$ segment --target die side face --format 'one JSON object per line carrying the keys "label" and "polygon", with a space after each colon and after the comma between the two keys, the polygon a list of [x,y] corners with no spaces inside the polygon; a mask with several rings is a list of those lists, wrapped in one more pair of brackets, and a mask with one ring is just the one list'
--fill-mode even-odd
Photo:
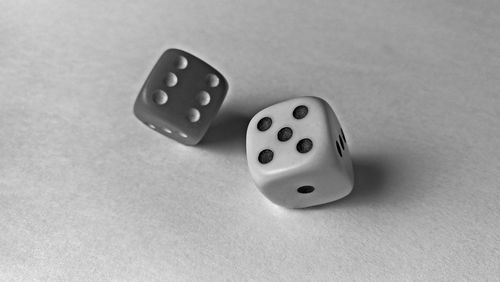
{"label": "die side face", "polygon": [[248,163],[252,177],[263,194],[276,204],[287,207],[298,208],[321,204],[341,198],[348,194],[352,188],[352,165],[346,143],[341,148],[342,157],[337,150],[335,136],[342,131],[339,122],[328,103],[318,97],[302,97],[285,101],[269,107],[256,114],[249,124],[247,132],[247,155]]}
{"label": "die side face", "polygon": [[226,79],[215,69],[200,59],[186,52],[176,49],[168,49],[160,58],[154,67],[140,92],[134,105],[134,113],[138,119],[154,130],[183,144],[194,145],[200,141],[206,132],[211,122],[219,110],[227,92],[228,86]]}
{"label": "die side face", "polygon": [[299,173],[282,178],[270,178],[261,188],[261,192],[270,200],[276,204],[289,208],[303,208],[328,203],[342,198],[348,195],[352,189],[352,181],[347,176],[330,164],[326,164],[312,167]]}
{"label": "die side face", "polygon": [[338,119],[333,110],[329,107],[328,113],[329,115],[329,119],[332,123],[330,134],[332,145],[339,160],[341,165],[339,167],[343,174],[347,176],[351,183],[355,182],[354,181],[354,173],[353,168],[352,161],[346,137]]}

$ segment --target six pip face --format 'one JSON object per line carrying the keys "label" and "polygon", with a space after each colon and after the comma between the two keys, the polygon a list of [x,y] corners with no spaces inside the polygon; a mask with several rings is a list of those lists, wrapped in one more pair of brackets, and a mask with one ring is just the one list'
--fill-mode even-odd
{"label": "six pip face", "polygon": [[145,124],[154,130],[179,142],[188,145],[195,145],[201,140],[219,109],[226,95],[228,88],[227,80],[215,69],[197,57],[184,51],[176,49],[168,49],[160,58],[154,67],[140,92],[134,106],[134,114]]}

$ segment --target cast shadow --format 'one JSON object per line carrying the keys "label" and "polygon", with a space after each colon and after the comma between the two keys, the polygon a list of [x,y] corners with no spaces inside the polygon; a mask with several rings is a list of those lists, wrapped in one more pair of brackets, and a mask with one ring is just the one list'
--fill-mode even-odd
{"label": "cast shadow", "polygon": [[391,179],[397,177],[396,174],[400,173],[394,167],[398,167],[397,160],[391,160],[388,156],[366,155],[358,155],[352,157],[354,173],[354,184],[352,192],[346,197],[336,201],[313,207],[306,209],[313,209],[336,208],[344,206],[349,206],[370,205],[378,203],[390,194],[388,185]]}
{"label": "cast shadow", "polygon": [[352,203],[363,203],[368,202],[376,197],[382,196],[387,183],[390,177],[392,165],[388,159],[378,159],[373,157],[373,156],[369,157],[358,156],[353,158],[353,166],[355,174],[353,191],[344,199]]}
{"label": "cast shadow", "polygon": [[230,111],[226,110],[221,112],[216,118],[199,144],[200,147],[205,149],[229,152],[236,152],[244,154],[245,152],[246,129],[251,118],[251,116],[237,111]]}

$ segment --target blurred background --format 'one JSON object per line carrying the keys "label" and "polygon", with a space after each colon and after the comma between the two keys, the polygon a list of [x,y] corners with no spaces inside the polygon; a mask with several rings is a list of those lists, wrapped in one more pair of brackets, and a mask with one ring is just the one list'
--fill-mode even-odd
{"label": "blurred background", "polygon": [[[500,171],[500,4],[497,0],[465,1],[450,0],[434,1],[183,1],[1,1],[0,13],[0,280],[159,280],[176,281],[199,280],[266,280],[271,281],[386,280],[497,280],[500,275],[500,192],[498,182]],[[331,102],[343,126],[353,157],[356,179],[354,192],[343,200],[311,209],[289,210],[273,205],[259,193],[249,176],[244,148],[246,125],[254,113],[278,101],[305,95],[321,96]],[[132,106],[140,88],[160,54],[168,48],[180,48],[199,56],[220,71],[229,81],[229,92],[223,107],[200,146],[186,147],[148,129],[132,115]]]}

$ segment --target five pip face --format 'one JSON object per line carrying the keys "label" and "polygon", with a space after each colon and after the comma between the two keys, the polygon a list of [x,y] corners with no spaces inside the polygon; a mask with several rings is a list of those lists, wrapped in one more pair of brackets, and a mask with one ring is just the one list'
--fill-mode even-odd
{"label": "five pip face", "polygon": [[327,102],[320,98],[314,97],[302,97],[292,99],[273,105],[258,112],[251,120],[248,126],[246,143],[247,157],[248,164],[252,178],[262,193],[271,201],[282,206],[292,208],[302,208],[327,203],[344,197],[351,192],[353,185],[353,167],[345,136],[337,117]]}
{"label": "five pip face", "polygon": [[203,137],[217,113],[226,95],[228,88],[228,84],[225,78],[215,69],[197,57],[184,51],[176,49],[169,49],[160,57],[143,86],[134,105],[134,113],[137,118],[152,129],[183,144],[195,146]]}
{"label": "five pip face", "polygon": [[[344,197],[351,192],[354,180],[352,163],[345,136],[337,117],[328,103],[319,97],[301,97],[284,101],[263,109],[252,118],[248,126],[246,144],[247,160],[251,176],[261,192],[270,200],[279,205],[290,208],[302,208],[327,203]],[[219,109],[227,93],[228,84],[225,78],[215,69],[200,59],[184,51],[176,49],[169,49],[160,57],[143,86],[134,105],[134,113],[138,119],[152,129],[181,143],[188,145],[195,145],[202,139]]]}

